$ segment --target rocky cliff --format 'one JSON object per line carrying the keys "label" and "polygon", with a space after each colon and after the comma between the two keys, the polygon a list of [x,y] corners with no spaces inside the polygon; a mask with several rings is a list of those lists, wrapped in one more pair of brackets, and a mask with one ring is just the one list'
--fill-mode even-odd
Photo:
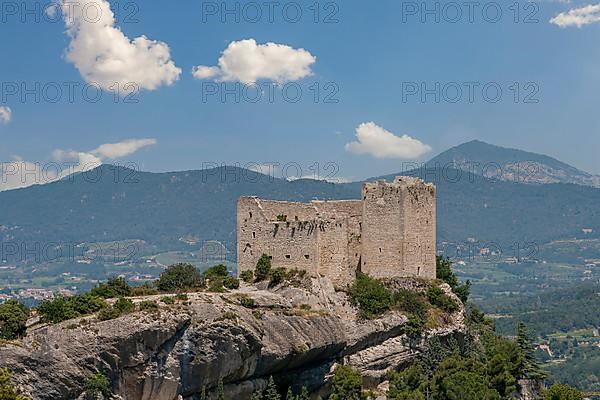
{"label": "rocky cliff", "polygon": [[[390,312],[378,319],[365,321],[358,318],[356,310],[351,307],[344,293],[336,292],[326,279],[306,279],[300,287],[285,286],[268,290],[264,287],[244,286],[239,290],[226,293],[189,293],[188,300],[169,305],[159,302],[160,296],[140,298],[135,301],[154,299],[161,305],[156,312],[136,312],[113,320],[99,321],[93,315],[53,325],[33,325],[22,342],[3,344],[0,348],[0,363],[14,372],[15,382],[36,400],[76,399],[81,395],[86,377],[97,371],[103,371],[111,381],[113,391],[123,399],[161,400],[196,399],[204,386],[213,396],[219,379],[223,379],[226,399],[248,399],[255,388],[263,388],[271,374],[279,381],[294,387],[307,386],[314,392],[327,390],[331,368],[337,362],[343,361],[362,373],[367,384],[374,388],[381,383],[387,371],[411,362],[425,347],[425,340],[410,339],[402,333],[407,317],[398,312]],[[427,331],[428,336],[460,335],[464,328],[462,311],[446,317],[444,327]],[[253,307],[241,305],[240,298],[253,298]]]}

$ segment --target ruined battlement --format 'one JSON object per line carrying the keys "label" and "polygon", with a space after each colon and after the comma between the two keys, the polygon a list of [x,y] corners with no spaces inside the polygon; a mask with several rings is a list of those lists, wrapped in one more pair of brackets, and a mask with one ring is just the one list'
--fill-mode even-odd
{"label": "ruined battlement", "polygon": [[254,269],[259,258],[263,253],[270,256],[275,267],[296,268],[305,270],[315,276],[329,277],[337,286],[344,287],[352,282],[357,270],[379,278],[410,276],[435,278],[435,186],[413,177],[397,177],[390,183],[381,180],[371,183],[364,183],[361,200],[317,201],[306,203],[266,200],[255,197],[240,197],[237,206],[238,272]]}

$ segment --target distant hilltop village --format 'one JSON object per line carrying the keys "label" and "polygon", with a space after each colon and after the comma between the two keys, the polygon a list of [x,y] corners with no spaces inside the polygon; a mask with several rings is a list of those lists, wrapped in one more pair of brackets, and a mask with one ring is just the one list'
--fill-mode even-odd
{"label": "distant hilltop village", "polygon": [[383,180],[363,184],[361,200],[317,201],[305,203],[265,200],[254,197],[240,197],[237,206],[238,273],[254,269],[258,260],[263,253],[270,257],[274,267],[296,268],[331,279],[336,286],[343,287],[353,282],[357,270],[378,278],[384,278],[412,276],[433,279],[436,273],[435,245],[436,237],[436,190],[434,185],[412,177],[396,177],[392,184]]}

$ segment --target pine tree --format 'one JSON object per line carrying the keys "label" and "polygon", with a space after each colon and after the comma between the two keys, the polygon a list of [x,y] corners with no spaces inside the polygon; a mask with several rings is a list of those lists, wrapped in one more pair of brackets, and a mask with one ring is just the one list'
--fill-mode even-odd
{"label": "pine tree", "polygon": [[529,335],[527,326],[521,321],[518,326],[517,344],[521,350],[523,358],[520,371],[523,377],[533,379],[543,379],[546,375],[539,366],[536,360],[534,350]]}
{"label": "pine tree", "polygon": [[310,400],[310,395],[308,390],[306,386],[303,386],[300,394],[298,398],[298,400]]}
{"label": "pine tree", "polygon": [[281,397],[277,390],[273,377],[271,376],[268,383],[265,395],[265,400],[281,400]]}
{"label": "pine tree", "polygon": [[263,400],[263,398],[262,394],[260,390],[258,390],[254,392],[251,398],[251,400]]}
{"label": "pine tree", "polygon": [[218,400],[225,400],[224,390],[223,381],[221,377],[218,382],[217,396]]}
{"label": "pine tree", "polygon": [[285,400],[296,400],[296,396],[293,393],[291,387],[288,387],[288,389]]}

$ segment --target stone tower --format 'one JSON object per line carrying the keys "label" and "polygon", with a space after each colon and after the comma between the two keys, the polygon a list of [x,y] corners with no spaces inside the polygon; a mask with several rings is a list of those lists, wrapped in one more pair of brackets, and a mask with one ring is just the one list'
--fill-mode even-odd
{"label": "stone tower", "polygon": [[436,200],[435,186],[417,178],[407,177],[397,177],[391,184],[381,180],[374,183],[364,183],[362,197],[363,204],[361,238],[362,250],[361,271],[375,277],[416,276],[435,279]]}

